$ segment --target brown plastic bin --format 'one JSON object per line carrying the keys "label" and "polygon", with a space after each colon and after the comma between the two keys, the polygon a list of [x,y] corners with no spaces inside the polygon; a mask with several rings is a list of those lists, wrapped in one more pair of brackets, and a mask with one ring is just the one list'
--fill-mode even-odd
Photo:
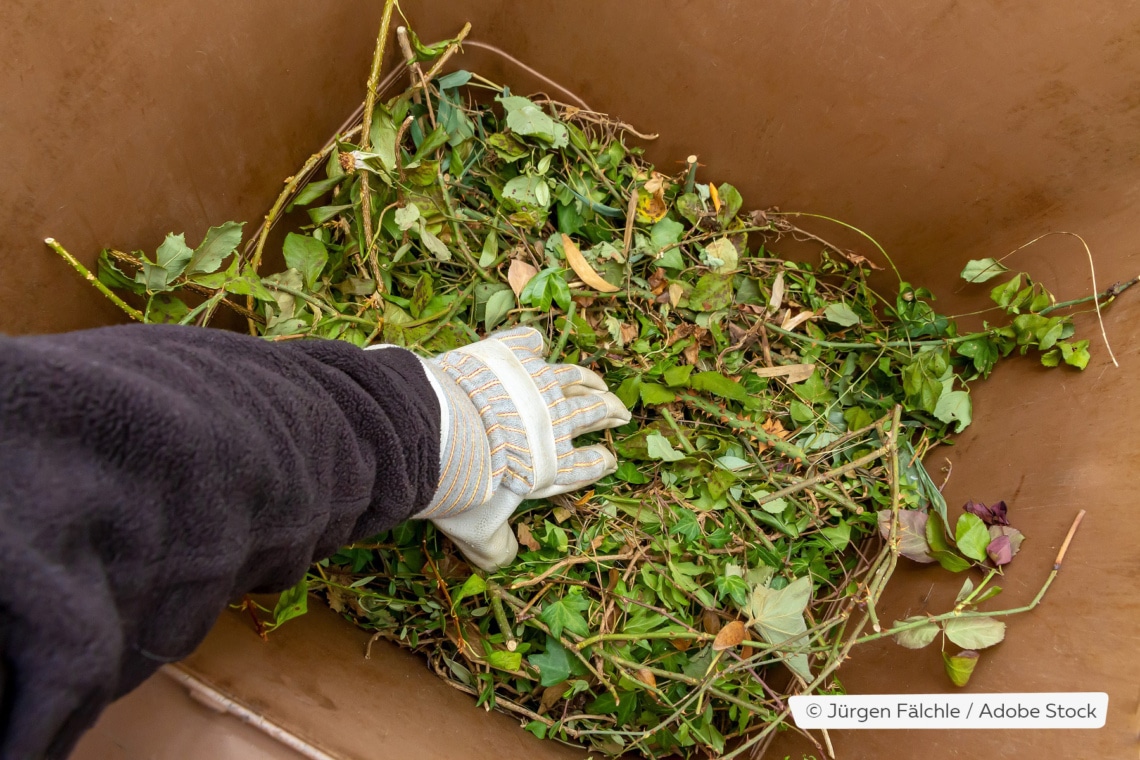
{"label": "brown plastic bin", "polygon": [[[1100,287],[1140,275],[1140,5],[1113,0],[1037,3],[943,0],[696,2],[682,0],[405,2],[403,8],[425,40],[450,36],[467,20],[475,25],[471,39],[497,46],[573,91],[593,106],[660,135],[649,155],[670,172],[691,152],[700,155],[703,176],[736,184],[750,206],[821,212],[870,231],[891,252],[906,278],[943,294],[943,308],[961,313],[981,302],[985,291],[956,279],[966,259],[1003,254],[1048,230],[1078,231],[1092,246]],[[104,244],[151,249],[171,230],[197,235],[229,217],[257,221],[290,173],[327,139],[360,100],[382,5],[379,0],[317,3],[284,0],[45,3],[10,0],[0,5],[0,330],[11,333],[53,332],[113,323],[121,316],[42,245],[52,235],[89,263]],[[1003,583],[1010,605],[1033,598],[1077,509],[1089,510],[1060,575],[1039,610],[1009,619],[1008,637],[975,673],[969,691],[1108,691],[1108,726],[1094,731],[834,731],[835,748],[843,758],[1136,758],[1140,725],[1140,514],[1135,483],[1140,466],[1140,298],[1129,292],[1104,313],[1119,369],[1098,342],[1087,372],[1045,371],[1032,360],[1011,362],[975,391],[975,424],[951,447],[934,451],[931,470],[953,463],[947,501],[1007,499],[1029,541]],[[203,699],[263,721],[334,758],[583,758],[585,752],[533,739],[505,715],[488,714],[428,672],[417,659],[379,641],[363,660],[367,635],[319,608],[261,643],[238,616],[226,613],[202,648],[181,666]],[[111,708],[74,755],[79,759],[284,758],[301,756],[267,734],[188,698],[185,684],[162,673]],[[840,673],[850,693],[952,692],[930,655],[881,642],[863,647]],[[1093,292],[1085,252],[1074,239],[1054,235],[1018,254],[1017,260],[1065,300]],[[938,571],[907,566],[897,574],[881,617],[890,620],[950,601],[959,582]],[[523,92],[550,88],[498,55],[471,44],[458,65],[483,71]],[[806,751],[786,737],[768,757]],[[1096,321],[1083,316],[1078,328],[1096,336]]]}

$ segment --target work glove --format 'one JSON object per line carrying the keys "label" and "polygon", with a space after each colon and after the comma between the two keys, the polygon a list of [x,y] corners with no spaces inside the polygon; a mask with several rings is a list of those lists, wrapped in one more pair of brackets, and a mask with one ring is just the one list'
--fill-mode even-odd
{"label": "work glove", "polygon": [[575,365],[552,365],[545,363],[543,335],[533,328],[517,327],[424,362],[441,404],[440,484],[432,504],[412,518],[430,520],[459,547],[470,562],[489,572],[513,561],[519,548],[508,520],[523,500],[547,497],[580,489],[617,470],[616,457],[602,444],[574,448],[573,437],[629,423],[631,414],[596,373]]}

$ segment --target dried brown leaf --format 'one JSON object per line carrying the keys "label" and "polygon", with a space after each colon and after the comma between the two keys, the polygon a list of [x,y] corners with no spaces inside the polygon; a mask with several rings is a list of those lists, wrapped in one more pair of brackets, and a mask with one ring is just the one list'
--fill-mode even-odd
{"label": "dried brown leaf", "polygon": [[746,631],[744,624],[738,620],[734,620],[723,627],[715,637],[712,647],[714,651],[720,651],[732,648],[738,645],[745,639]]}
{"label": "dried brown leaf", "polygon": [[781,308],[785,291],[784,280],[784,274],[782,270],[776,276],[773,282],[772,290],[767,309],[768,314],[774,314]]}
{"label": "dried brown leaf", "polygon": [[645,668],[640,668],[635,673],[635,677],[643,683],[652,688],[656,688],[656,680],[654,674],[649,670]]}
{"label": "dried brown leaf", "polygon": [[814,317],[814,312],[810,310],[805,310],[794,316],[791,316],[791,309],[789,309],[781,326],[782,329],[791,331],[804,322]]}
{"label": "dried brown leaf", "polygon": [[677,306],[684,292],[683,286],[679,283],[671,283],[668,287],[668,295],[670,304],[674,307]]}
{"label": "dried brown leaf", "polygon": [[508,283],[517,297],[520,296],[522,291],[531,279],[538,274],[538,270],[532,265],[519,259],[513,259],[508,270]]}
{"label": "dried brown leaf", "polygon": [[617,292],[619,288],[604,280],[592,267],[581,253],[576,243],[567,234],[562,234],[563,251],[569,264],[573,270],[586,285],[604,293]]}
{"label": "dried brown leaf", "polygon": [[719,633],[721,629],[721,622],[719,616],[712,610],[707,608],[703,611],[702,618],[702,626],[705,632],[709,634],[715,635]]}
{"label": "dried brown leaf", "polygon": [[787,383],[797,383],[805,381],[811,376],[815,369],[815,364],[793,364],[780,366],[756,368],[752,370],[754,374],[760,377],[783,377]]}
{"label": "dried brown leaf", "polygon": [[531,551],[537,551],[542,547],[533,536],[530,526],[524,523],[518,523],[517,530],[518,543]]}
{"label": "dried brown leaf", "polygon": [[561,699],[567,688],[567,683],[565,681],[545,688],[542,694],[538,711],[539,714],[544,714],[557,704]]}

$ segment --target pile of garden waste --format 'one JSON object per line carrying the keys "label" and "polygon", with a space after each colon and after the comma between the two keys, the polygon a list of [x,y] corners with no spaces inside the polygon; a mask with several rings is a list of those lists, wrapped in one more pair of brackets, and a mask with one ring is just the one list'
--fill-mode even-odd
{"label": "pile of garden waste", "polygon": [[[879,294],[867,284],[872,266],[885,267],[877,281],[899,273],[873,240],[859,256],[799,229],[809,215],[752,209],[732,184],[705,174],[694,157],[674,177],[645,162],[641,138],[618,119],[539,96],[529,98],[454,65],[461,38],[427,46],[407,34],[409,89],[377,100],[379,50],[362,116],[303,165],[253,236],[235,221],[213,227],[194,246],[172,233],[153,254],[104,250],[95,284],[137,320],[206,326],[222,313],[269,341],[315,338],[393,343],[431,356],[477,340],[497,329],[526,323],[547,335],[553,361],[579,364],[599,372],[634,413],[631,424],[593,437],[616,450],[621,467],[589,491],[524,504],[514,519],[521,551],[515,563],[491,575],[477,571],[426,521],[409,522],[322,562],[272,610],[266,631],[303,611],[310,591],[365,630],[425,655],[434,672],[485,705],[515,714],[537,736],[588,744],[605,753],[730,757],[764,747],[777,730],[799,730],[787,720],[789,695],[842,692],[836,670],[856,643],[891,636],[908,648],[939,642],[949,678],[965,684],[981,650],[1003,640],[1005,610],[978,611],[1023,538],[1008,522],[1004,504],[949,510],[923,462],[924,453],[972,423],[970,389],[1007,356],[1031,354],[1047,365],[1083,369],[1089,360],[1088,340],[1074,340],[1071,313],[1040,284],[992,259],[969,262],[962,276],[971,283],[992,282],[990,322],[971,334],[935,310],[931,292],[898,279],[895,292]],[[875,607],[901,557],[970,574],[952,611],[900,621],[879,620]],[[782,241],[815,246],[810,263],[780,257]],[[270,229],[294,220],[280,251],[267,252]]]}

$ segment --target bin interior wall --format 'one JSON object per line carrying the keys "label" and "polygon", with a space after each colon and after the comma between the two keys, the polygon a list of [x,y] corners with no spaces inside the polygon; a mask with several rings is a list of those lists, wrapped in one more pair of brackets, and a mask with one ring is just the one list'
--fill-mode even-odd
{"label": "bin interior wall", "polygon": [[[749,205],[824,213],[870,231],[891,253],[907,280],[933,288],[949,312],[973,311],[985,303],[985,287],[960,285],[955,276],[968,258],[1003,254],[1043,232],[1067,229],[1084,235],[1093,249],[1100,287],[1140,274],[1135,244],[1140,114],[1140,7],[1105,0],[1027,6],[1000,2],[842,4],[816,0],[757,3],[485,1],[477,3],[404,3],[425,40],[451,35],[466,19],[474,23],[473,39],[500,47],[565,86],[589,104],[663,136],[649,147],[651,157],[670,172],[691,152],[701,156],[701,179],[737,184]],[[0,5],[0,112],[1,330],[11,333],[47,332],[113,323],[119,315],[41,245],[54,235],[89,264],[103,244],[152,250],[166,232],[184,230],[192,243],[211,225],[233,217],[256,222],[289,174],[328,137],[358,103],[379,17],[380,2],[128,3],[122,0],[47,6],[18,1]],[[946,457],[954,466],[945,494],[953,509],[968,498],[1010,501],[1013,520],[1030,538],[1002,584],[1010,607],[1033,597],[1077,508],[1090,510],[1061,575],[1040,610],[1011,620],[1008,641],[984,656],[971,691],[1104,690],[1110,693],[1109,728],[1098,732],[941,733],[851,732],[834,738],[846,756],[889,756],[919,740],[933,759],[974,751],[1011,757],[1121,756],[1132,746],[1140,665],[1136,644],[1139,514],[1131,497],[1139,437],[1131,410],[1138,398],[1135,295],[1129,293],[1104,314],[1121,367],[1113,367],[1098,340],[1087,372],[1046,372],[1028,360],[1005,366],[975,392],[975,424],[952,448],[936,451],[928,463],[936,479]],[[337,707],[296,711],[299,730],[335,744],[349,734],[353,748],[422,734],[423,757],[447,756],[446,732],[426,732],[412,720],[368,724],[343,707],[369,682],[395,695],[430,692],[431,674],[410,669],[400,685],[379,682],[365,670],[324,667],[309,654],[307,669],[322,670]],[[933,652],[905,652],[887,642],[865,648],[842,674],[851,692],[948,691]],[[1087,259],[1076,240],[1053,236],[1008,262],[1031,271],[1063,300],[1091,293]],[[246,674],[220,653],[261,645],[227,629],[224,646],[206,647],[193,666],[240,694],[292,667],[290,657],[250,658]],[[883,618],[944,609],[960,582],[934,570],[905,568],[892,589]],[[471,46],[463,63],[521,91],[553,90],[498,56]],[[279,685],[258,697],[270,713],[304,701],[304,690],[278,677]],[[486,715],[458,705],[424,723],[457,722],[485,734]],[[820,222],[809,228],[874,256],[868,244]],[[321,636],[340,636],[317,617],[290,625],[320,626]],[[1086,314],[1078,329],[1095,339],[1098,327]]]}

